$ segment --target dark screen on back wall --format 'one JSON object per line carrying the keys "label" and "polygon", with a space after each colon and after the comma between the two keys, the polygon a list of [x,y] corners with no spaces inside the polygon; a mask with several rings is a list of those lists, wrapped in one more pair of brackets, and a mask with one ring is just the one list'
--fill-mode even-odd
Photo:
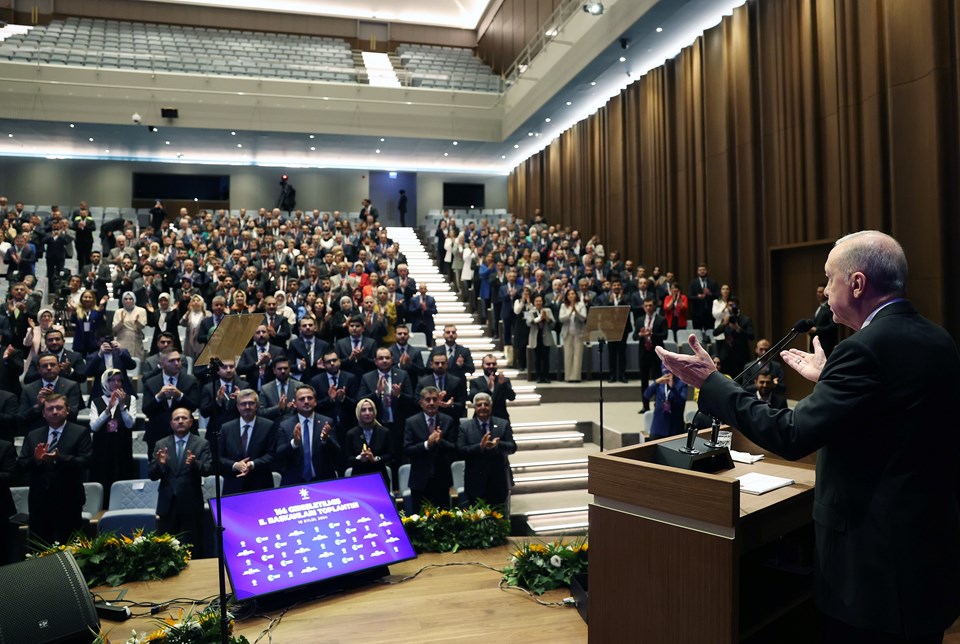
{"label": "dark screen on back wall", "polygon": [[229,175],[162,174],[157,173],[133,173],[133,199],[167,199],[188,200],[197,199],[203,201],[229,201],[230,179]]}
{"label": "dark screen on back wall", "polygon": [[448,207],[475,208],[484,208],[485,194],[485,184],[455,183],[443,183],[443,206]]}

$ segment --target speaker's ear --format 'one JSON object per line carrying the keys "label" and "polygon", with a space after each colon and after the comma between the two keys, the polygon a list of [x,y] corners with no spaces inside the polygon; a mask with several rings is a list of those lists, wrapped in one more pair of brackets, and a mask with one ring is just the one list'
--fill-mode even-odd
{"label": "speaker's ear", "polygon": [[41,644],[52,642],[90,642],[101,626],[85,580],[71,553],[63,552],[0,567],[0,642],[29,642]]}

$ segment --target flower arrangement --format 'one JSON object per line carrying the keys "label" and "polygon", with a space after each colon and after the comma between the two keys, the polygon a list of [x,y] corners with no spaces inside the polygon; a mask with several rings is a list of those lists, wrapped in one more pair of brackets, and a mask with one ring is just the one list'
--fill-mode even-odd
{"label": "flower arrangement", "polygon": [[588,565],[588,542],[583,538],[568,543],[560,539],[547,543],[531,542],[520,544],[510,559],[510,564],[503,569],[503,581],[510,586],[522,587],[538,595],[546,591],[561,587],[569,587],[571,579],[574,575],[586,573]]}
{"label": "flower arrangement", "polygon": [[[200,611],[188,610],[185,615],[182,608],[177,618],[156,619],[159,628],[149,633],[137,634],[135,630],[125,644],[217,644],[221,643],[220,626],[220,611],[216,605],[209,605]],[[232,644],[250,644],[245,636],[233,637],[234,617],[229,612],[228,641]],[[102,634],[93,644],[108,644],[106,637]]]}
{"label": "flower arrangement", "polygon": [[452,510],[424,504],[420,513],[409,516],[401,515],[402,522],[412,544],[418,553],[429,552],[455,552],[461,548],[468,549],[489,548],[505,544],[509,535],[510,527],[509,519],[500,511],[482,502],[477,503],[466,508]]}
{"label": "flower arrangement", "polygon": [[89,586],[93,587],[105,584],[115,586],[134,581],[160,580],[177,574],[184,569],[191,557],[191,551],[171,535],[153,532],[145,534],[140,529],[130,537],[107,532],[91,538],[79,533],[75,534],[67,544],[56,543],[29,556],[42,557],[66,550],[72,553]]}

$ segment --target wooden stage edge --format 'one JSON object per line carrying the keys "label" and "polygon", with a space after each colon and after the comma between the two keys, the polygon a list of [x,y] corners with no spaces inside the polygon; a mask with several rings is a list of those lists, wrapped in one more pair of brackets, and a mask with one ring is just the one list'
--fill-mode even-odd
{"label": "wooden stage edge", "polygon": [[[426,570],[414,579],[397,584],[374,583],[363,587],[303,603],[289,610],[272,632],[274,642],[348,643],[487,641],[537,643],[583,643],[587,641],[587,628],[574,606],[554,607],[542,606],[519,591],[503,591],[498,588],[501,574],[481,566],[455,565]],[[215,559],[193,560],[179,575],[160,582],[137,582],[116,588],[98,587],[105,597],[115,597],[119,588],[128,589],[124,600],[161,603],[180,597],[202,599],[218,593],[217,563]],[[391,580],[414,574],[426,565],[478,562],[500,569],[507,565],[512,546],[484,550],[468,550],[450,554],[426,554],[390,567]],[[102,625],[111,642],[125,642],[134,628],[138,633],[151,632],[156,627],[155,618],[141,617],[118,623],[103,621]],[[252,643],[283,610],[275,609],[237,623],[234,633],[245,635]],[[565,589],[559,589],[540,596],[543,601],[560,601],[570,593]],[[179,609],[171,607],[155,617],[176,616]],[[147,609],[132,609],[135,615]]]}

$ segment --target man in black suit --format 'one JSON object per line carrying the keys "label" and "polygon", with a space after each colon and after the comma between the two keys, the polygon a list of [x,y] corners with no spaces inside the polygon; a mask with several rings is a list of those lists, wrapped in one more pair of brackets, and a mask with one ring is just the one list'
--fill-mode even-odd
{"label": "man in black suit", "polygon": [[82,400],[79,387],[77,383],[60,376],[60,363],[53,354],[43,352],[38,357],[38,367],[39,379],[24,386],[22,390],[19,413],[27,432],[44,426],[45,420],[43,416],[44,404],[45,399],[54,393],[64,395],[67,402],[67,418],[71,423],[75,423],[82,404]]}
{"label": "man in black suit", "polygon": [[410,333],[407,324],[397,324],[396,329],[396,342],[389,348],[395,365],[406,371],[412,382],[416,382],[420,377],[429,372],[423,362],[422,352],[427,347],[417,347],[409,344]]}
{"label": "man in black suit", "polygon": [[336,351],[329,348],[322,358],[325,370],[316,376],[308,384],[317,392],[317,408],[321,413],[333,418],[337,441],[342,442],[345,438],[346,431],[356,423],[355,411],[360,383],[360,379],[352,374],[341,369],[341,361]]}
{"label": "man in black suit", "polygon": [[[10,488],[16,474],[17,460],[16,448],[12,442],[8,440],[0,439],[0,566],[16,561],[16,555],[14,547],[18,528],[8,520],[17,512]],[[2,392],[3,394],[12,395],[7,392]],[[12,426],[9,431],[12,435]]]}
{"label": "man in black suit", "polygon": [[19,400],[14,394],[8,391],[0,389],[0,440],[5,440],[13,443],[16,431],[21,421],[19,414]]}
{"label": "man in black suit", "polygon": [[19,458],[19,466],[27,475],[29,482],[29,518],[31,538],[49,544],[56,542],[66,543],[72,533],[82,527],[82,509],[85,502],[83,483],[92,453],[92,445],[89,432],[86,428],[68,421],[68,400],[58,392],[45,395],[42,405],[43,425],[26,434]]}
{"label": "man in black suit", "polygon": [[257,327],[253,340],[253,343],[242,352],[236,368],[238,374],[254,388],[258,391],[262,390],[262,385],[270,381],[273,377],[270,366],[274,360],[285,355],[285,349],[270,343],[270,333],[268,328],[264,323]]}
{"label": "man in black suit", "polygon": [[442,351],[447,355],[448,362],[447,373],[464,380],[474,373],[475,369],[470,349],[456,343],[458,337],[456,325],[449,324],[444,326],[444,344],[435,348],[434,353]]}
{"label": "man in black suit", "polygon": [[[642,308],[639,313],[634,313],[634,339],[638,340],[639,362],[641,385],[641,392],[646,392],[651,379],[657,379],[661,375],[660,360],[656,352],[656,347],[664,345],[664,341],[667,335],[667,320],[656,312],[656,301],[651,294],[643,299]],[[649,402],[645,398],[640,414],[649,410]]]}
{"label": "man in black suit", "polygon": [[79,266],[83,266],[89,262],[94,240],[93,232],[96,230],[96,224],[94,219],[89,212],[85,204],[82,204],[79,210],[72,215],[72,220],[70,226],[74,232],[75,238],[76,255]]}
{"label": "man in black suit", "polygon": [[429,347],[435,345],[433,336],[435,328],[434,316],[438,313],[434,296],[428,295],[428,287],[426,283],[420,283],[418,294],[408,299],[408,308],[406,316],[410,323],[412,332],[421,332],[425,334]]}
{"label": "man in black suit", "polygon": [[311,317],[305,317],[300,320],[298,336],[290,340],[287,355],[298,379],[304,382],[308,382],[322,370],[321,358],[329,347],[328,343],[316,336],[316,320]]}
{"label": "man in black suit", "polygon": [[177,405],[170,414],[170,429],[172,433],[157,441],[153,459],[149,467],[150,480],[160,481],[157,500],[158,532],[181,536],[182,541],[193,546],[193,552],[198,553],[203,544],[203,520],[204,502],[202,488],[202,478],[212,472],[211,452],[207,441],[191,431],[193,420],[191,410]]}
{"label": "man in black suit", "polygon": [[149,454],[154,454],[154,445],[162,438],[171,434],[171,413],[176,408],[183,407],[191,411],[199,409],[201,394],[200,385],[196,379],[181,369],[182,361],[180,352],[171,347],[160,355],[161,372],[143,382],[143,411],[147,418],[144,439],[147,444]]}
{"label": "man in black suit", "polygon": [[447,357],[445,353],[436,353],[430,357],[430,366],[432,373],[422,376],[417,384],[416,393],[418,397],[422,389],[428,386],[435,386],[440,392],[439,408],[456,420],[466,417],[467,382],[447,373]]}
{"label": "man in black suit", "polygon": [[374,340],[364,336],[364,319],[358,315],[349,319],[348,326],[349,336],[338,340],[335,345],[335,349],[341,360],[342,369],[350,372],[359,378],[375,367],[376,344]]}
{"label": "man in black suit", "polygon": [[284,356],[274,360],[271,366],[274,377],[271,381],[263,385],[260,394],[260,404],[258,415],[275,421],[293,413],[295,410],[293,406],[294,394],[297,388],[305,383],[290,377],[290,360]]}
{"label": "man in black suit", "polygon": [[7,276],[10,281],[21,279],[25,276],[34,274],[34,269],[37,259],[36,254],[27,242],[26,236],[22,234],[17,236],[14,243],[6,252],[4,257],[4,261],[8,266]]}
{"label": "man in black suit", "polygon": [[259,403],[258,393],[251,389],[243,389],[236,394],[236,405],[241,416],[226,423],[221,427],[219,438],[219,456],[221,464],[221,472],[224,477],[223,494],[233,494],[273,488],[272,469],[276,444],[276,426],[274,422],[258,415]]}
{"label": "man in black suit", "polygon": [[693,357],[661,351],[663,363],[686,382],[700,389],[700,409],[734,426],[755,443],[791,460],[818,451],[813,517],[816,531],[815,595],[821,615],[821,638],[827,642],[939,642],[960,613],[960,560],[954,554],[960,540],[959,459],[951,406],[942,404],[944,392],[960,392],[960,355],[953,339],[943,329],[922,317],[905,297],[907,262],[902,248],[892,237],[877,231],[862,231],[839,239],[825,262],[826,290],[835,321],[856,331],[827,358],[816,338],[813,354],[794,349],[781,354],[785,364],[816,383],[812,392],[792,409],[775,412],[716,371],[712,359],[693,339]]}
{"label": "man in black suit", "polygon": [[24,371],[24,364],[23,353],[12,344],[7,344],[4,349],[0,358],[0,390],[13,393],[18,402],[22,391],[20,377]]}
{"label": "man in black suit", "polygon": [[406,191],[401,189],[399,193],[398,205],[397,206],[400,218],[400,227],[406,227],[406,215],[408,207],[408,198],[406,194]]}
{"label": "man in black suit", "polygon": [[754,394],[758,400],[766,403],[773,409],[778,410],[787,408],[787,400],[783,395],[777,392],[773,374],[768,365],[764,365],[756,375],[751,385],[745,388],[749,392]]}
{"label": "man in black suit", "polygon": [[413,512],[419,512],[425,500],[436,507],[448,507],[450,502],[450,490],[452,483],[451,463],[457,458],[457,441],[458,425],[453,418],[439,412],[440,391],[435,386],[427,386],[420,390],[419,401],[421,412],[407,418],[404,430],[404,452],[411,464],[409,481]]}
{"label": "man in black suit", "polygon": [[[611,338],[607,344],[609,360],[609,378],[608,382],[613,383],[618,382],[627,383],[626,370],[626,347],[630,324],[625,322],[621,337],[615,340]],[[624,306],[629,304],[628,299],[622,291],[622,283],[618,280],[612,280],[610,291],[598,297],[597,306]]]}
{"label": "man in black suit", "polygon": [[461,420],[460,425],[457,446],[465,461],[464,489],[467,503],[472,504],[481,499],[491,505],[505,505],[508,499],[511,479],[508,456],[516,452],[516,448],[510,423],[506,420],[492,416],[492,398],[487,394],[481,393],[474,399],[475,418]]}
{"label": "man in black suit", "polygon": [[834,321],[831,309],[825,293],[825,285],[817,285],[816,294],[818,305],[813,317],[814,325],[808,332],[811,339],[815,338],[819,338],[821,347],[828,358],[838,342],[838,327]]}
{"label": "man in black suit", "polygon": [[208,418],[207,432],[217,432],[224,423],[232,421],[238,418],[240,413],[236,403],[237,396],[240,391],[249,387],[245,381],[237,377],[235,360],[228,358],[223,358],[218,369],[217,379],[202,386],[201,393],[200,414]]}
{"label": "man in black suit", "polygon": [[294,405],[298,414],[283,419],[278,425],[274,468],[281,472],[283,486],[336,478],[341,447],[333,433],[333,419],[315,412],[317,399],[313,388],[306,384],[296,390]]}
{"label": "man in black suit", "polygon": [[512,387],[511,381],[501,372],[497,372],[497,358],[491,354],[486,354],[482,360],[483,374],[471,380],[469,397],[472,401],[480,393],[485,393],[491,396],[493,408],[492,415],[510,421],[506,402],[516,400],[516,394]]}
{"label": "man in black suit", "polygon": [[713,302],[719,294],[719,286],[708,274],[707,266],[701,263],[697,267],[697,277],[691,281],[687,293],[690,309],[690,314],[693,328],[700,330],[706,338],[707,331],[713,328],[714,322],[712,311]]}
{"label": "man in black suit", "polygon": [[[44,336],[46,351],[57,357],[60,364],[60,376],[80,383],[85,382],[87,376],[84,358],[80,353],[65,348],[63,331],[57,328],[49,328]],[[25,384],[36,381],[39,377],[37,366],[37,360],[32,360],[23,380]]]}
{"label": "man in black suit", "polygon": [[225,316],[226,300],[223,296],[215,296],[211,301],[211,315],[204,318],[200,323],[197,336],[199,342],[205,344],[209,341],[217,327],[219,326]]}
{"label": "man in black suit", "polygon": [[263,305],[265,310],[263,323],[266,327],[268,331],[269,339],[270,344],[285,349],[292,335],[292,331],[289,321],[283,316],[277,314],[277,302],[276,297],[271,294],[263,298]]}

